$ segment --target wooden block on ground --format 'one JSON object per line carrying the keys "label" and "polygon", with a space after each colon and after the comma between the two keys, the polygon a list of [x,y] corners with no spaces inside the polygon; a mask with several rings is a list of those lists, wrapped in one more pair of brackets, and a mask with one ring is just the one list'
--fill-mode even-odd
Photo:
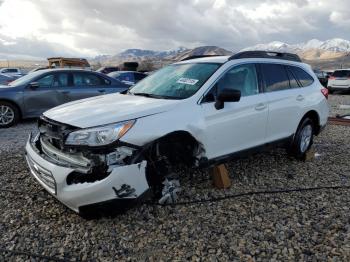
{"label": "wooden block on ground", "polygon": [[310,161],[314,160],[315,156],[315,151],[313,147],[312,147],[306,152],[305,157],[305,161]]}
{"label": "wooden block on ground", "polygon": [[229,177],[228,172],[224,164],[221,164],[221,165],[213,167],[211,171],[212,179],[213,177],[213,182],[215,187],[223,189],[227,188],[231,186],[231,182]]}

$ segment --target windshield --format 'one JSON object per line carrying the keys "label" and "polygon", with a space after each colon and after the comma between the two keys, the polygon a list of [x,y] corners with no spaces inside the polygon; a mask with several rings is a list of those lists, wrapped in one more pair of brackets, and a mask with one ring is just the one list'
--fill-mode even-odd
{"label": "windshield", "polygon": [[219,67],[222,64],[212,63],[187,63],[185,64],[176,64],[165,67],[145,78],[130,89],[129,93],[136,95],[140,95],[163,98],[176,99],[184,99],[189,97],[196,93],[200,88]]}
{"label": "windshield", "polygon": [[19,78],[9,84],[9,86],[18,86],[28,83],[33,79],[39,75],[42,74],[42,71],[35,71],[37,72],[33,72]]}

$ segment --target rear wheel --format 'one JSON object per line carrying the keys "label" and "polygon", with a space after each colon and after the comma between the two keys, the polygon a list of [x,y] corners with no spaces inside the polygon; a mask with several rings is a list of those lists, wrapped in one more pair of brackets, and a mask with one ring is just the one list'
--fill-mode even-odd
{"label": "rear wheel", "polygon": [[310,118],[306,117],[308,118],[303,119],[295,135],[292,143],[288,151],[292,155],[298,159],[302,159],[304,158],[306,153],[310,148],[313,142],[314,130],[314,126],[313,122]]}
{"label": "rear wheel", "polygon": [[19,111],[17,108],[17,107],[10,103],[2,101],[0,101],[0,128],[4,128],[9,127],[17,123],[19,119]]}

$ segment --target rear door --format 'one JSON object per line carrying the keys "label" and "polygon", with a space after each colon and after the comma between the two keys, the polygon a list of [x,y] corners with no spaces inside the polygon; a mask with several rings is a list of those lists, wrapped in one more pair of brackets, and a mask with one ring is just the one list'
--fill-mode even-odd
{"label": "rear door", "polygon": [[294,134],[295,130],[298,125],[303,113],[305,98],[303,91],[298,82],[284,64],[261,63],[260,65],[261,74],[264,81],[264,87],[268,102],[269,111],[267,125],[267,138],[268,142],[277,141],[281,139],[287,138]]}
{"label": "rear door", "polygon": [[66,97],[68,101],[72,101],[85,98],[101,95],[111,92],[108,89],[108,81],[96,74],[88,72],[73,71],[71,72],[72,78],[72,84],[69,89],[69,92],[67,92]]}
{"label": "rear door", "polygon": [[28,116],[39,116],[45,111],[51,108],[59,105],[64,103],[65,99],[63,95],[58,91],[59,87],[53,85],[55,77],[55,73],[48,73],[34,80],[33,82],[36,82],[38,86],[35,88],[30,87],[29,84],[24,90],[24,102],[25,110]]}

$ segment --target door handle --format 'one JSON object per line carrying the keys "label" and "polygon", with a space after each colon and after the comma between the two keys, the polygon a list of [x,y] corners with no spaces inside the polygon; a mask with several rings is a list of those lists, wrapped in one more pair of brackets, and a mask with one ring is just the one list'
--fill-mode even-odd
{"label": "door handle", "polygon": [[301,95],[298,95],[296,99],[298,101],[303,101],[304,99],[305,98]]}
{"label": "door handle", "polygon": [[103,93],[105,93],[105,90],[101,90],[103,89],[99,90],[98,91],[98,92]]}
{"label": "door handle", "polygon": [[62,94],[69,94],[71,92],[69,91],[61,91]]}
{"label": "door handle", "polygon": [[263,110],[267,107],[266,104],[262,103],[258,104],[255,108],[255,110],[259,111]]}

